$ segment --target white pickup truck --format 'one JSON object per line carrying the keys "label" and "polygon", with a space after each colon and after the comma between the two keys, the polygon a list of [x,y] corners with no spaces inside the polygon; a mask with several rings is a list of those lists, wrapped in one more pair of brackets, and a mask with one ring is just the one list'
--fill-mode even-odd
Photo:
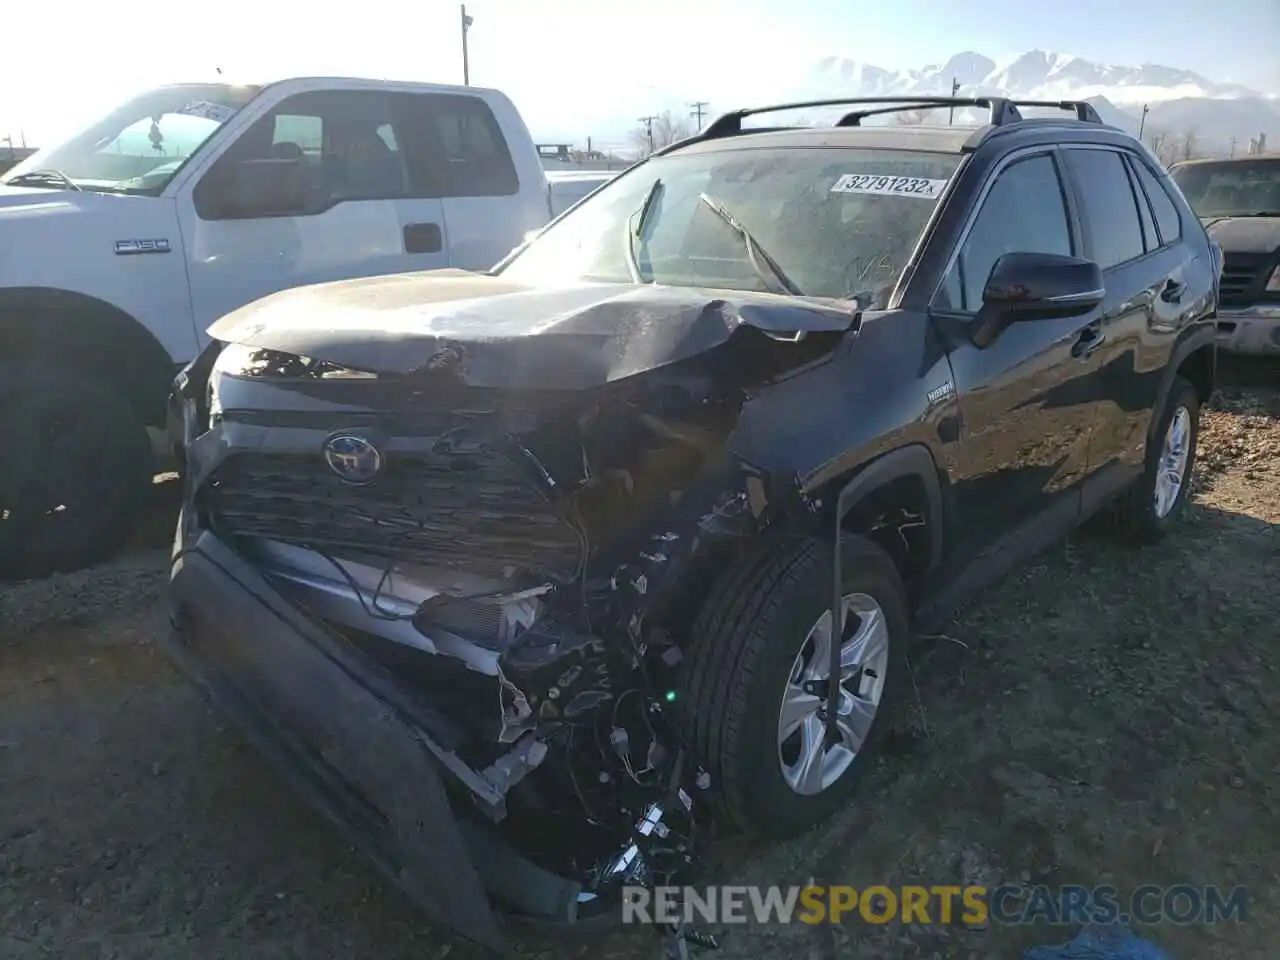
{"label": "white pickup truck", "polygon": [[160,461],[167,394],[176,371],[204,347],[207,327],[228,311],[283,288],[344,278],[440,268],[487,269],[551,218],[551,193],[534,143],[516,108],[503,93],[479,88],[328,78],[286,80],[265,85],[183,84],[154,89],[127,102],[62,144],[41,150],[0,177],[0,451],[0,578],[27,577],[84,566],[115,546],[128,528]]}

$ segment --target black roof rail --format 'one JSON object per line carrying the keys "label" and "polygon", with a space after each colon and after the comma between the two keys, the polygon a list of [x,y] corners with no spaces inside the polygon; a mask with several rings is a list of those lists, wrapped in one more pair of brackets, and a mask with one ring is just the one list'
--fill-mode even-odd
{"label": "black roof rail", "polygon": [[1104,124],[1102,119],[1093,105],[1086,101],[1075,101],[1071,100],[1053,101],[1013,100],[1012,104],[1017,107],[1033,107],[1054,108],[1074,112],[1078,121],[1097,124]]}
{"label": "black roof rail", "polygon": [[[723,114],[707,126],[700,135],[700,139],[713,139],[742,132],[742,121],[748,117],[759,114],[794,110],[853,105],[891,105],[875,112],[884,113],[905,111],[922,107],[979,106],[991,109],[993,123],[1008,123],[1021,119],[1016,110],[1010,111],[1008,99],[995,97],[960,98],[941,96],[904,96],[900,97],[848,97],[786,103],[742,109]],[[852,119],[859,111],[843,116],[839,125],[850,126],[859,125]]]}
{"label": "black roof rail", "polygon": [[988,108],[990,112],[989,123],[997,125],[1016,121],[1021,119],[1016,110],[1010,112],[1007,101],[1000,98],[965,98],[961,101],[955,98],[940,97],[927,100],[913,98],[908,102],[895,104],[891,106],[853,111],[845,114],[834,125],[838,127],[860,126],[863,119],[870,116],[904,112],[916,109],[931,109],[961,106],[976,106]]}
{"label": "black roof rail", "polygon": [[793,102],[741,109],[722,114],[693,139],[706,140],[743,133],[742,121],[749,117],[765,113],[838,106],[863,105],[869,108],[850,112],[841,117],[835,126],[859,126],[864,117],[923,108],[964,107],[984,107],[990,111],[989,124],[996,127],[1023,120],[1018,107],[1044,107],[1073,111],[1079,121],[1102,124],[1102,120],[1093,106],[1085,101],[1038,101],[993,97],[904,96],[900,97],[852,97]]}

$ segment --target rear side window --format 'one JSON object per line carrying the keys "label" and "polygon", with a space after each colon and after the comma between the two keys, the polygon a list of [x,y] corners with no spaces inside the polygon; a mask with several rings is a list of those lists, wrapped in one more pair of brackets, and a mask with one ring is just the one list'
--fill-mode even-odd
{"label": "rear side window", "polygon": [[1141,160],[1134,158],[1130,162],[1137,175],[1139,184],[1149,199],[1159,232],[1161,245],[1169,245],[1181,238],[1181,220],[1176,207],[1164,186]]}
{"label": "rear side window", "polygon": [[519,184],[513,160],[501,128],[487,103],[477,97],[465,95],[400,94],[395,97],[399,131],[408,154],[416,195],[435,197],[468,197],[509,196],[518,192]]}
{"label": "rear side window", "polygon": [[1115,151],[1073,149],[1068,152],[1082,193],[1084,210],[1093,245],[1094,258],[1104,270],[1140,257],[1145,253],[1141,222],[1134,192],[1122,158]]}

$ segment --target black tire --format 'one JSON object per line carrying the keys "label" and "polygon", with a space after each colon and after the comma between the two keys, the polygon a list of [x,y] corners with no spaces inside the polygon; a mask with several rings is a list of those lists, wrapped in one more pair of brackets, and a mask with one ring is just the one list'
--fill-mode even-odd
{"label": "black tire", "polygon": [[6,463],[0,471],[0,580],[27,579],[78,569],[95,562],[122,543],[144,502],[152,479],[152,454],[148,433],[130,405],[113,391],[80,374],[50,366],[0,364],[0,449],[6,450]]}
{"label": "black tire", "polygon": [[[1152,544],[1162,539],[1185,511],[1190,492],[1196,457],[1200,414],[1200,402],[1196,386],[1178,375],[1173,381],[1164,408],[1158,412],[1155,428],[1147,445],[1145,469],[1141,477],[1115,503],[1107,514],[1107,524],[1111,531],[1122,540],[1138,545]],[[1178,410],[1185,410],[1189,416],[1189,437],[1187,441],[1187,459],[1181,484],[1171,509],[1161,517],[1156,509],[1156,489],[1166,434]]]}
{"label": "black tire", "polygon": [[832,547],[812,538],[762,544],[720,578],[699,615],[685,672],[684,699],[695,752],[711,776],[716,818],[721,824],[754,835],[775,838],[791,837],[824,820],[847,802],[887,723],[892,701],[903,680],[904,649],[909,637],[908,607],[901,579],[890,557],[871,541],[850,535],[844,542],[842,570],[845,594],[862,593],[872,597],[884,613],[889,636],[888,661],[880,702],[864,744],[842,776],[820,793],[805,795],[795,792],[784,780],[778,742],[780,709],[783,693],[807,635],[831,603]]}

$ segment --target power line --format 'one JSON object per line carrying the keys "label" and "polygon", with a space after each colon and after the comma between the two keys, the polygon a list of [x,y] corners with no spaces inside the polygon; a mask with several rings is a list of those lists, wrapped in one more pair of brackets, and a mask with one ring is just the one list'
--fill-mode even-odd
{"label": "power line", "polygon": [[702,127],[702,120],[705,113],[705,108],[709,106],[708,101],[695,101],[689,105],[692,109],[690,115],[696,119],[697,129],[700,131]]}

